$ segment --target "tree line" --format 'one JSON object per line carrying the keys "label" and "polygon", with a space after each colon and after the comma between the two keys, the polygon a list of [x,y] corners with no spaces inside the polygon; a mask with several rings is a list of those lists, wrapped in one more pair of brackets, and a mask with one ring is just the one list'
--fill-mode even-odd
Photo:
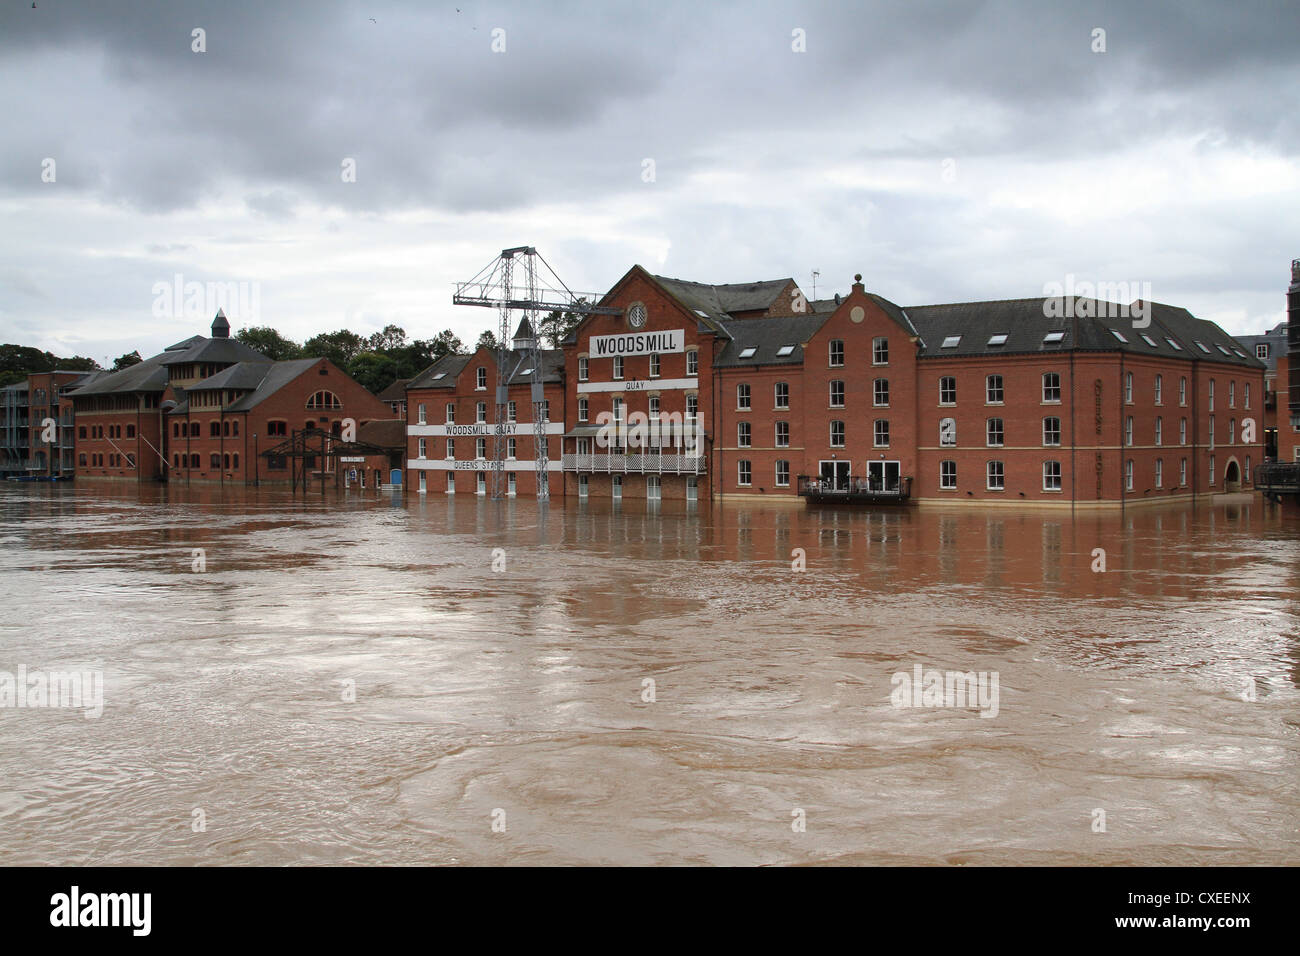
{"label": "tree line", "polygon": [[[472,349],[466,349],[461,339],[450,330],[445,330],[430,339],[408,340],[406,332],[399,326],[389,324],[382,331],[363,336],[346,329],[315,335],[300,344],[268,326],[246,327],[235,333],[234,338],[275,361],[306,358],[327,358],[372,393],[378,394],[399,379],[411,379],[444,355],[472,353],[482,347],[496,348],[496,335],[490,331],[483,332]],[[23,381],[29,373],[59,370],[89,371],[100,370],[101,366],[92,359],[78,356],[66,360],[34,348],[15,345],[1,345],[0,350],[0,387]],[[539,321],[541,339],[553,349],[575,328],[582,316],[552,312]],[[110,371],[117,371],[143,361],[137,350],[116,359]]]}

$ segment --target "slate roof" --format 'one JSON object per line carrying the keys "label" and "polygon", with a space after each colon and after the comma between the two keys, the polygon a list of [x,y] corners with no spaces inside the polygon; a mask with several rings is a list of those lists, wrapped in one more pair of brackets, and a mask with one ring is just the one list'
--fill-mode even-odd
{"label": "slate roof", "polygon": [[274,362],[265,360],[256,362],[243,362],[222,370],[216,374],[191,385],[182,394],[178,394],[178,405],[169,412],[173,415],[184,415],[188,409],[190,392],[218,389],[228,389],[247,392],[243,396],[225,407],[226,412],[242,412],[249,411],[320,362],[319,358],[309,358]]}
{"label": "slate roof", "polygon": [[1275,373],[1279,356],[1286,354],[1288,343],[1288,323],[1284,321],[1279,323],[1272,329],[1261,335],[1243,335],[1235,336],[1236,340],[1248,354],[1255,355],[1256,346],[1260,344],[1269,344],[1268,357],[1263,360],[1269,371]]}
{"label": "slate roof", "polygon": [[204,338],[200,336],[199,341],[185,349],[167,350],[159,357],[163,365],[205,362],[216,363],[230,363],[250,361],[270,362],[265,355],[233,338]]}
{"label": "slate roof", "polygon": [[407,390],[422,388],[441,388],[454,389],[457,377],[473,356],[454,353],[443,356],[407,383]]}
{"label": "slate roof", "polygon": [[162,355],[157,355],[117,372],[109,372],[78,385],[68,393],[75,398],[93,395],[103,395],[115,393],[162,392],[168,384],[168,371],[161,363]]}
{"label": "slate roof", "polygon": [[386,419],[363,423],[358,428],[356,437],[359,441],[394,450],[406,448],[406,421],[402,419]]}
{"label": "slate roof", "polygon": [[728,317],[737,312],[764,311],[770,308],[780,294],[791,282],[790,278],[744,283],[715,285],[670,278],[656,275],[655,279],[676,298],[689,308],[706,312],[711,316]]}
{"label": "slate roof", "polygon": [[406,378],[404,379],[398,379],[388,386],[377,396],[379,400],[388,403],[404,401],[407,385],[412,379]]}
{"label": "slate roof", "polygon": [[[1134,354],[1219,362],[1257,368],[1263,365],[1214,323],[1193,316],[1184,308],[1151,302],[1148,328],[1133,328],[1134,318],[1127,316],[1082,316],[1074,319],[1061,314],[1060,301],[1038,298],[907,307],[906,312],[922,338],[921,358],[999,354],[1037,354],[1074,348],[1085,351],[1122,351]],[[1076,314],[1084,310],[1094,314],[1117,304],[1074,298],[1072,306]],[[1044,340],[1048,332],[1063,332],[1061,342],[1048,344]],[[957,346],[943,349],[944,338],[961,335]],[[1005,344],[998,346],[988,344],[994,335],[1007,335]]]}
{"label": "slate roof", "polygon": [[[732,320],[726,326],[732,337],[722,348],[715,360],[714,367],[743,367],[771,365],[800,364],[803,360],[803,346],[822,326],[829,319],[829,313],[810,312],[802,315]],[[795,349],[787,356],[777,356],[778,349],[791,344]],[[749,358],[742,358],[741,353],[752,347],[756,350]]]}

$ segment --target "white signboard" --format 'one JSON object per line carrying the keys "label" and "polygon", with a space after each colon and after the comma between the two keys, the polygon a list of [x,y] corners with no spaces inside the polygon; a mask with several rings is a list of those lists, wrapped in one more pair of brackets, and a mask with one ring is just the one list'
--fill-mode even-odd
{"label": "white signboard", "polygon": [[596,358],[620,356],[637,356],[658,353],[680,353],[684,351],[684,329],[594,336],[589,339],[589,349],[591,357]]}

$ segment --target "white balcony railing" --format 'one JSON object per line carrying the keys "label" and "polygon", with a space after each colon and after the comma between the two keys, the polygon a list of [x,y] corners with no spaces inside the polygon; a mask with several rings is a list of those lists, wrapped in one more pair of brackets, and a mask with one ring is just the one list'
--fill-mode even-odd
{"label": "white balcony railing", "polygon": [[640,474],[674,474],[697,475],[705,472],[706,459],[702,456],[677,454],[563,454],[562,459],[562,469],[567,472],[623,473]]}

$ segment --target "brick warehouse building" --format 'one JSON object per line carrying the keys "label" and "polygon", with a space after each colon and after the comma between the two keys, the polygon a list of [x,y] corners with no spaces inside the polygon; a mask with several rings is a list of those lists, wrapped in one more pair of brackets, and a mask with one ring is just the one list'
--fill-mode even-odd
{"label": "brick warehouse building", "polygon": [[305,359],[275,362],[231,337],[229,324],[220,311],[213,323],[211,337],[193,336],[134,366],[94,378],[70,393],[75,407],[77,477],[133,481],[176,480],[218,483],[289,482],[291,466],[282,458],[259,459],[258,455],[298,430],[317,428],[339,435],[345,418],[351,418],[359,425],[391,417],[391,409],[326,359]]}
{"label": "brick warehouse building", "polygon": [[[471,355],[446,354],[407,385],[407,466],[411,475],[407,486],[416,493],[489,494],[490,490],[494,436],[498,357],[495,349],[481,348]],[[548,457],[557,454],[564,423],[551,421],[552,410],[564,409],[564,354],[559,350],[541,350],[541,369],[532,369],[530,355],[535,343],[533,330],[525,318],[517,328],[507,359],[506,459],[504,467],[508,495],[537,493],[532,387],[535,376],[540,376],[545,403]],[[561,469],[558,457],[553,457],[548,468],[549,494],[563,494],[556,477]]]}
{"label": "brick warehouse building", "polygon": [[[906,488],[917,501],[1037,502],[1100,505],[1175,499],[1250,487],[1251,469],[1263,460],[1264,365],[1215,325],[1176,307],[1153,303],[1132,317],[1117,304],[1075,298],[1006,300],[903,308],[866,290],[858,279],[847,296],[809,303],[792,279],[716,286],[654,276],[637,265],[599,303],[623,309],[622,315],[588,315],[563,345],[564,363],[547,387],[563,397],[561,487],[552,481],[552,494],[622,498],[797,497],[803,487],[867,481],[870,487]],[[602,446],[601,422],[612,416],[631,425],[641,416],[699,422],[703,440],[693,449],[670,435],[646,447]],[[495,355],[482,351],[470,359],[449,356],[440,381],[445,403],[474,402],[464,368],[495,368]],[[425,372],[408,391],[408,434],[414,435],[417,384],[433,386]],[[491,464],[481,459],[442,467],[487,470]]]}

